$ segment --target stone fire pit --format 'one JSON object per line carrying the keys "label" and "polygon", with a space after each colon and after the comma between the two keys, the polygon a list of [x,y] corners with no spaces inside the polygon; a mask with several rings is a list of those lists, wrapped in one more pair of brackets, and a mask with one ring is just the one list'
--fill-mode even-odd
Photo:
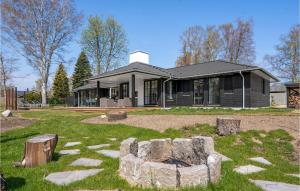
{"label": "stone fire pit", "polygon": [[209,182],[214,183],[220,179],[221,173],[221,157],[214,153],[214,143],[212,137],[197,136],[199,137],[187,138],[177,138],[172,141],[171,139],[155,139],[148,141],[143,141],[139,142],[134,138],[130,138],[121,142],[120,153],[120,159],[119,174],[131,184],[137,186],[141,186],[145,188],[155,187],[162,188],[173,188],[199,186],[206,186]]}

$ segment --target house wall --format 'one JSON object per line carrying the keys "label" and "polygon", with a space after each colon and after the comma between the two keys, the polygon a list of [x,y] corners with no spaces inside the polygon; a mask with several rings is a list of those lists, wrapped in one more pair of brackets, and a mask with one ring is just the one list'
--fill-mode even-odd
{"label": "house wall", "polygon": [[287,93],[285,92],[274,92],[270,93],[270,103],[272,106],[279,107],[287,107]]}
{"label": "house wall", "polygon": [[263,78],[262,78],[257,75],[253,73],[251,73],[251,92],[250,97],[251,107],[269,107],[270,105],[270,81],[265,79],[264,78],[265,84],[265,92],[263,95],[262,88],[262,82]]}

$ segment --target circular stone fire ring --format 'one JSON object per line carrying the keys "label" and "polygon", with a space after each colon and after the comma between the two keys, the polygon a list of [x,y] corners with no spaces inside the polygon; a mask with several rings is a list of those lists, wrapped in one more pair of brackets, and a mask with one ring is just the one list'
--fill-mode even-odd
{"label": "circular stone fire ring", "polygon": [[211,137],[198,136],[191,138],[177,138],[172,141],[171,139],[153,139],[149,141],[144,141],[138,142],[136,138],[130,138],[123,141],[120,148],[120,159],[119,174],[131,184],[137,186],[141,186],[145,188],[157,187],[160,188],[175,188],[182,187],[205,186],[210,182],[215,183],[220,179],[221,173],[221,157],[214,152],[214,143]]}

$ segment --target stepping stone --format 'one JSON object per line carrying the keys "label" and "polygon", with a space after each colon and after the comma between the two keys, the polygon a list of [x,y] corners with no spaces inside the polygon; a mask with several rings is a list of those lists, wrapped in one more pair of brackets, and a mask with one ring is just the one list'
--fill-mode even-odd
{"label": "stepping stone", "polygon": [[254,183],[254,184],[262,189],[262,190],[267,191],[298,191],[300,190],[300,186],[298,185],[284,183],[280,182],[276,182],[260,180],[251,180],[250,178],[250,182]]}
{"label": "stepping stone", "polygon": [[90,169],[88,170],[82,170],[68,171],[52,173],[48,175],[45,179],[57,185],[67,185],[73,182],[81,180],[90,176],[91,176],[95,175],[103,170],[104,169]]}
{"label": "stepping stone", "polygon": [[222,158],[221,159],[223,162],[228,161],[232,161],[232,159],[231,159],[226,156],[220,153],[216,152],[214,153],[218,155]]}
{"label": "stepping stone", "polygon": [[82,143],[80,142],[69,142],[65,144],[64,147],[71,147],[72,146],[79,145]]}
{"label": "stepping stone", "polygon": [[300,174],[287,174],[287,175],[296,177],[300,178]]}
{"label": "stepping stone", "polygon": [[252,157],[254,158],[250,158],[248,159],[254,161],[267,165],[271,165],[273,164],[264,158],[262,157]]}
{"label": "stepping stone", "polygon": [[80,150],[78,149],[75,149],[71,150],[62,150],[58,153],[61,155],[73,155],[80,154]]}
{"label": "stepping stone", "polygon": [[99,166],[102,162],[101,160],[86,158],[80,158],[74,161],[69,165],[73,166]]}
{"label": "stepping stone", "polygon": [[112,141],[116,141],[118,139],[116,138],[107,138]]}
{"label": "stepping stone", "polygon": [[97,153],[113,158],[119,158],[119,151],[113,150],[98,150],[100,151],[96,151]]}
{"label": "stepping stone", "polygon": [[95,145],[87,146],[88,149],[98,149],[103,147],[107,147],[111,145],[109,144],[98,144],[100,145]]}
{"label": "stepping stone", "polygon": [[248,174],[258,172],[265,170],[264,168],[259,167],[252,165],[247,165],[245,166],[241,166],[234,169],[235,172],[242,174]]}

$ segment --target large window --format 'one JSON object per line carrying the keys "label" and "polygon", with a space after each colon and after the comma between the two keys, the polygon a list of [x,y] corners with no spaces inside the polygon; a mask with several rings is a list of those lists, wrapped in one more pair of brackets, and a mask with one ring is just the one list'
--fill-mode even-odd
{"label": "large window", "polygon": [[124,83],[120,85],[120,89],[121,95],[120,94],[121,99],[128,97],[129,97],[129,83]]}
{"label": "large window", "polygon": [[144,104],[147,105],[157,105],[158,99],[158,81],[156,80],[148,80],[144,82]]}
{"label": "large window", "polygon": [[219,78],[209,78],[209,99],[208,101],[210,105],[219,105],[220,103],[220,89],[219,80],[220,82]]}
{"label": "large window", "polygon": [[203,105],[204,103],[204,79],[200,79],[198,80],[194,80],[194,104],[197,105]]}
{"label": "large window", "polygon": [[119,92],[118,87],[115,87],[111,88],[111,98],[113,99],[117,99],[118,97]]}
{"label": "large window", "polygon": [[233,77],[231,76],[228,76],[224,77],[224,89],[225,93],[229,93],[233,92]]}

